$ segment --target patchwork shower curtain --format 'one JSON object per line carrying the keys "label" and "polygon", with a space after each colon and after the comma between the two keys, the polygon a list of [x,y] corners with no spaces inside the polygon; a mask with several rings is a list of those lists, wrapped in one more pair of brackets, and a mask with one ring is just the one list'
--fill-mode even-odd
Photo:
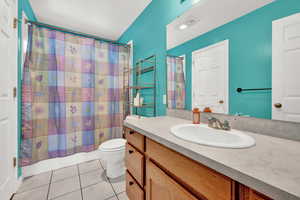
{"label": "patchwork shower curtain", "polygon": [[113,138],[121,137],[123,114],[123,102],[122,98],[123,86],[123,69],[128,68],[129,60],[129,51],[126,47],[82,37],[33,25],[29,27],[29,44],[23,71],[23,92],[22,105],[23,107],[21,157],[21,165],[26,166],[45,159],[67,156],[79,152],[87,152],[92,151],[98,148],[99,144],[106,140]]}
{"label": "patchwork shower curtain", "polygon": [[174,57],[168,56],[167,59],[167,86],[168,104],[168,108],[173,109],[184,109],[185,107],[185,98],[186,94],[185,87],[184,68],[183,59],[179,57]]}

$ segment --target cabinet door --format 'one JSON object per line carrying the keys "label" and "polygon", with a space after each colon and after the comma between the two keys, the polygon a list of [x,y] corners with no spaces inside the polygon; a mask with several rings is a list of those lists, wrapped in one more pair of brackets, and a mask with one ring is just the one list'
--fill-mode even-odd
{"label": "cabinet door", "polygon": [[253,200],[271,200],[271,199],[265,196],[254,191],[250,189],[250,193],[249,196],[250,198],[248,199]]}
{"label": "cabinet door", "polygon": [[143,188],[144,185],[144,155],[137,151],[134,147],[127,143],[126,147],[125,162],[127,170],[128,170]]}
{"label": "cabinet door", "polygon": [[266,197],[266,196],[259,193],[251,189],[250,188],[243,185],[241,185],[239,186],[240,190],[239,188],[240,198],[238,199],[243,200],[273,200],[270,198]]}
{"label": "cabinet door", "polygon": [[154,164],[150,161],[148,159],[147,164],[147,171],[146,196],[146,200],[198,200],[194,196],[181,186]]}

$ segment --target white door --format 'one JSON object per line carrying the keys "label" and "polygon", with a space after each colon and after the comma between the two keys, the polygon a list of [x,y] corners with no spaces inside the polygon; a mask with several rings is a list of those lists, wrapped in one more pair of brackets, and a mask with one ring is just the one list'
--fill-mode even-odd
{"label": "white door", "polygon": [[272,89],[272,118],[278,120],[283,120],[287,121],[300,122],[300,13],[288,17],[277,20],[273,22],[273,44]]}
{"label": "white door", "polygon": [[17,14],[17,8],[16,1],[10,0],[0,0],[0,200],[8,200],[17,188],[17,167],[13,167],[13,158],[16,157],[17,151],[17,102],[14,96],[13,88],[17,86],[17,29],[13,29],[13,19]]}
{"label": "white door", "polygon": [[229,41],[227,40],[222,42],[221,42],[193,52],[192,55],[193,62],[192,71],[192,104],[193,108],[200,108],[201,111],[208,106],[214,113],[221,113],[228,114],[228,85],[229,85],[228,81],[229,51]]}

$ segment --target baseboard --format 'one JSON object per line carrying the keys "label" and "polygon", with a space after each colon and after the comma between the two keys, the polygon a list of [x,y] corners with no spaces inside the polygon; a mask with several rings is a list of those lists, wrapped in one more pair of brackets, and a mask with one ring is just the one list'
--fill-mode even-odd
{"label": "baseboard", "polygon": [[38,162],[38,163],[28,166],[22,168],[22,175],[24,178],[46,172],[66,167],[93,160],[98,159],[99,159],[99,152],[97,151],[92,151],[94,152],[84,153],[78,153],[67,157],[50,159]]}

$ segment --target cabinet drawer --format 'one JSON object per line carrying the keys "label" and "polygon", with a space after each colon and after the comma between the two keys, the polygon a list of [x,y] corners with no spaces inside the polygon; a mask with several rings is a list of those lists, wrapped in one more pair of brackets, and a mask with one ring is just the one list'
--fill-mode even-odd
{"label": "cabinet drawer", "polygon": [[147,171],[146,196],[146,200],[197,200],[197,198],[195,197],[170,177],[166,174],[154,164],[151,161],[147,160]]}
{"label": "cabinet drawer", "polygon": [[165,147],[147,138],[146,143],[146,154],[153,160],[157,163],[165,170],[175,179],[180,183],[188,188],[195,194],[200,198],[203,198],[209,200],[231,200],[233,196],[233,187],[234,183],[231,179],[212,170],[196,162],[189,159],[184,156]]}
{"label": "cabinet drawer", "polygon": [[125,128],[125,135],[128,142],[129,143],[139,150],[139,151],[144,152],[145,150],[145,137],[142,135],[128,128]]}
{"label": "cabinet drawer", "polygon": [[127,195],[130,200],[144,200],[144,192],[131,176],[127,171],[126,173],[126,191]]}
{"label": "cabinet drawer", "polygon": [[141,186],[144,186],[144,155],[142,154],[134,148],[134,147],[127,143],[126,146],[126,148],[125,161],[127,169],[131,174],[138,182]]}

